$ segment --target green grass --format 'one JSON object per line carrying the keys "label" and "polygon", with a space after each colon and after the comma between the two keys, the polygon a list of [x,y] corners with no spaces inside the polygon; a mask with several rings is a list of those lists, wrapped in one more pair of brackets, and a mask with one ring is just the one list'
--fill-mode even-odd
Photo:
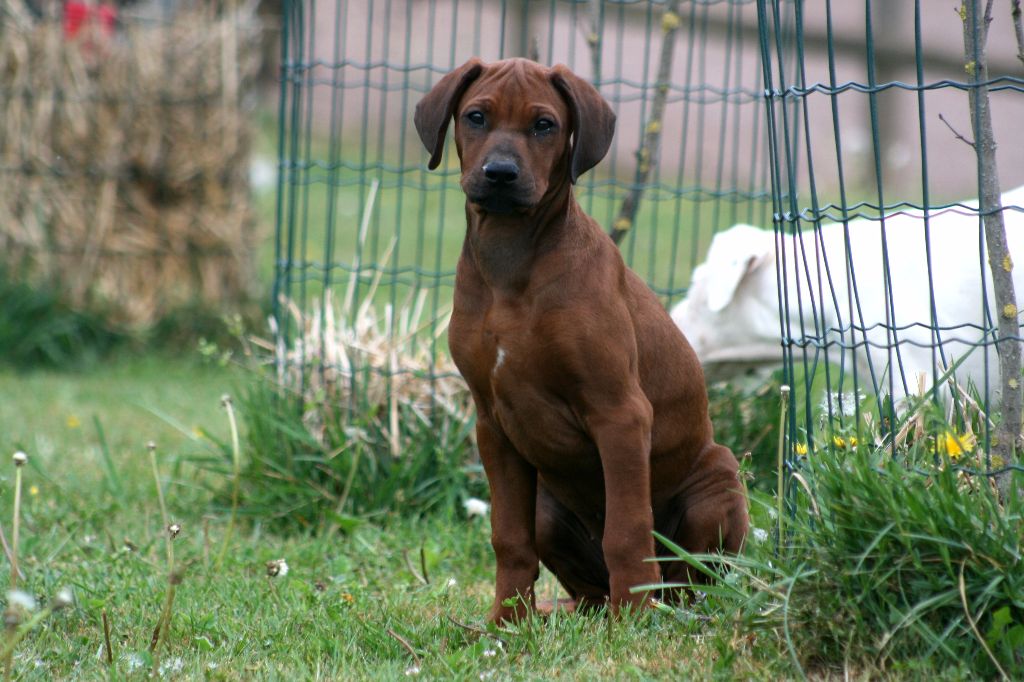
{"label": "green grass", "polygon": [[752,552],[727,562],[736,570],[725,580],[708,589],[721,611],[732,612],[743,630],[773,635],[796,669],[811,676],[846,676],[851,670],[889,677],[921,678],[939,672],[944,679],[1020,679],[1024,671],[1024,575],[1019,571],[1024,533],[1024,498],[1014,495],[1000,499],[983,476],[968,476],[947,466],[930,466],[935,454],[920,443],[893,460],[887,450],[861,446],[853,450],[829,448],[812,453],[798,467],[799,487],[792,496],[794,512],[785,518],[785,542],[778,553]]}
{"label": "green grass", "polygon": [[[199,455],[217,454],[229,428],[219,398],[247,386],[250,374],[184,358],[124,357],[79,373],[0,370],[0,445],[5,453],[23,447],[32,459],[26,469],[21,546],[22,587],[43,603],[65,585],[74,588],[76,603],[33,630],[17,649],[13,668],[19,679],[142,678],[153,660],[147,648],[168,586],[162,523],[144,443],[155,440],[169,516],[183,528],[173,545],[180,573],[170,630],[158,660],[167,675],[184,679],[403,679],[418,659],[422,679],[794,679],[802,674],[899,679],[958,679],[993,670],[966,635],[950,576],[966,568],[968,594],[980,628],[1005,667],[1015,671],[1012,647],[1021,634],[1019,605],[1005,597],[1016,582],[993,582],[1014,550],[1021,517],[1016,511],[994,524],[991,506],[978,492],[959,500],[946,480],[902,475],[896,465],[877,464],[868,452],[832,456],[804,472],[822,516],[803,498],[790,531],[791,551],[776,555],[771,540],[751,540],[738,572],[689,608],[645,611],[638,619],[615,621],[598,614],[561,614],[497,631],[486,629],[482,620],[490,602],[494,567],[487,519],[466,518],[457,507],[411,516],[398,504],[383,515],[354,519],[343,532],[303,531],[285,534],[260,516],[242,516],[222,566],[216,560],[229,523],[224,501],[230,480],[189,464]],[[878,653],[880,637],[932,594],[942,594],[941,609],[919,609],[923,616]],[[770,498],[757,493],[753,505],[755,527],[771,530]],[[9,532],[11,465],[0,465],[4,481],[0,516]],[[110,619],[115,660],[109,669],[103,657],[102,613]],[[544,599],[559,596],[556,581],[545,571],[537,589]],[[265,563],[282,558],[290,565],[286,576],[270,579]],[[959,638],[942,648],[934,637],[951,621]],[[972,509],[987,511],[983,525],[972,523]],[[933,647],[915,647],[915,636],[927,636]],[[974,646],[973,656],[952,657]],[[951,556],[937,573],[931,566]]]}
{"label": "green grass", "polygon": [[[564,615],[501,632],[479,633],[491,597],[493,565],[488,522],[448,509],[417,520],[395,514],[356,523],[347,533],[278,535],[258,518],[243,518],[222,568],[215,565],[228,514],[211,511],[221,505],[209,485],[228,487],[226,481],[187,464],[194,455],[214,449],[207,438],[228,439],[228,424],[220,404],[221,393],[234,392],[248,377],[240,371],[178,358],[126,357],[77,373],[0,371],[0,446],[5,454],[23,448],[31,458],[25,474],[20,557],[25,589],[43,603],[63,586],[73,587],[77,604],[52,616],[21,643],[14,658],[15,674],[23,679],[104,678],[102,613],[109,615],[115,659],[111,675],[140,680],[150,659],[147,649],[167,585],[161,517],[144,443],[155,440],[170,518],[184,528],[174,543],[177,566],[185,566],[175,602],[172,626],[159,662],[184,679],[402,679],[414,658],[388,630],[407,640],[420,659],[423,679],[548,679],[552,677],[642,679],[741,675],[768,678],[786,674],[786,661],[736,654],[733,628],[709,612],[650,612],[637,621],[610,622],[601,616]],[[10,532],[12,466],[0,464],[4,482],[0,518]],[[285,557],[290,568],[287,576],[270,581],[265,562]],[[541,596],[555,596],[558,586],[547,573],[540,582]],[[428,584],[416,578],[425,563]],[[92,417],[102,425],[102,440]]]}

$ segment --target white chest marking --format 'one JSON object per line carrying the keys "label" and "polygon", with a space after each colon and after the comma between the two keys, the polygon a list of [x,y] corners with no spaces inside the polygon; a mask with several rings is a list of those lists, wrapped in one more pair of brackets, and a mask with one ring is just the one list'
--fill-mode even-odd
{"label": "white chest marking", "polygon": [[504,362],[505,358],[507,354],[505,350],[499,346],[497,349],[496,359],[494,367],[492,370],[492,375],[496,374],[497,370],[501,367]]}

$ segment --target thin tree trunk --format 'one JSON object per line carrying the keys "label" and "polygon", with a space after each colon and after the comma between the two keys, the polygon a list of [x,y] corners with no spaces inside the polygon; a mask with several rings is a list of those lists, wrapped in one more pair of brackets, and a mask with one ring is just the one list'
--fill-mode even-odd
{"label": "thin tree trunk", "polygon": [[617,245],[632,228],[642,195],[653,169],[657,164],[660,151],[660,142],[664,112],[668,91],[677,32],[681,24],[681,19],[678,13],[679,0],[668,0],[662,19],[663,39],[661,49],[656,88],[648,121],[645,127],[645,133],[640,148],[636,153],[637,166],[633,185],[623,202],[610,234]]}
{"label": "thin tree trunk", "polygon": [[[968,90],[975,151],[978,159],[980,192],[979,208],[984,218],[985,237],[998,316],[998,334],[1000,341],[996,345],[999,362],[1001,399],[1000,404],[1001,420],[997,427],[992,446],[993,459],[1000,458],[1004,466],[1015,462],[1021,430],[1022,390],[1021,385],[1021,345],[1019,341],[1020,330],[1012,271],[1013,263],[1009,252],[1002,211],[999,181],[988,91],[987,86],[979,85]],[[982,0],[964,0],[960,10],[964,27],[965,65],[975,84],[987,81],[986,45],[993,1],[988,0],[981,12]],[[1005,471],[995,478],[1000,491],[1004,496],[1009,490],[1011,472]]]}
{"label": "thin tree trunk", "polygon": [[1015,33],[1018,50],[1017,57],[1024,65],[1024,22],[1022,22],[1022,15],[1021,0],[1011,0],[1011,15]]}
{"label": "thin tree trunk", "polygon": [[586,38],[591,54],[591,78],[595,88],[600,89],[601,83],[602,59],[602,28],[603,0],[589,0],[589,28]]}

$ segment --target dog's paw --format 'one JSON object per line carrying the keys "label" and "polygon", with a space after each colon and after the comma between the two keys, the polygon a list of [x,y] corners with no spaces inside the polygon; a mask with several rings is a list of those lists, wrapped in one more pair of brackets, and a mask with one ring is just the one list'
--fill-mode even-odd
{"label": "dog's paw", "polygon": [[565,599],[549,600],[543,600],[537,603],[536,609],[539,615],[546,617],[550,615],[553,611],[558,610],[562,611],[566,613],[571,613],[575,611],[578,605],[577,600],[566,598]]}

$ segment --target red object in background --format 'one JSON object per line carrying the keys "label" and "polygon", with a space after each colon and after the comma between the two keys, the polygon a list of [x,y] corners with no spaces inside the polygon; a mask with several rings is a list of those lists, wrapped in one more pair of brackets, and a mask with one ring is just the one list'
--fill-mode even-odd
{"label": "red object in background", "polygon": [[80,31],[83,26],[89,22],[94,22],[99,26],[101,34],[106,37],[113,37],[117,15],[117,9],[113,5],[103,4],[96,6],[81,0],[70,0],[64,4],[64,29],[65,37],[72,38]]}

